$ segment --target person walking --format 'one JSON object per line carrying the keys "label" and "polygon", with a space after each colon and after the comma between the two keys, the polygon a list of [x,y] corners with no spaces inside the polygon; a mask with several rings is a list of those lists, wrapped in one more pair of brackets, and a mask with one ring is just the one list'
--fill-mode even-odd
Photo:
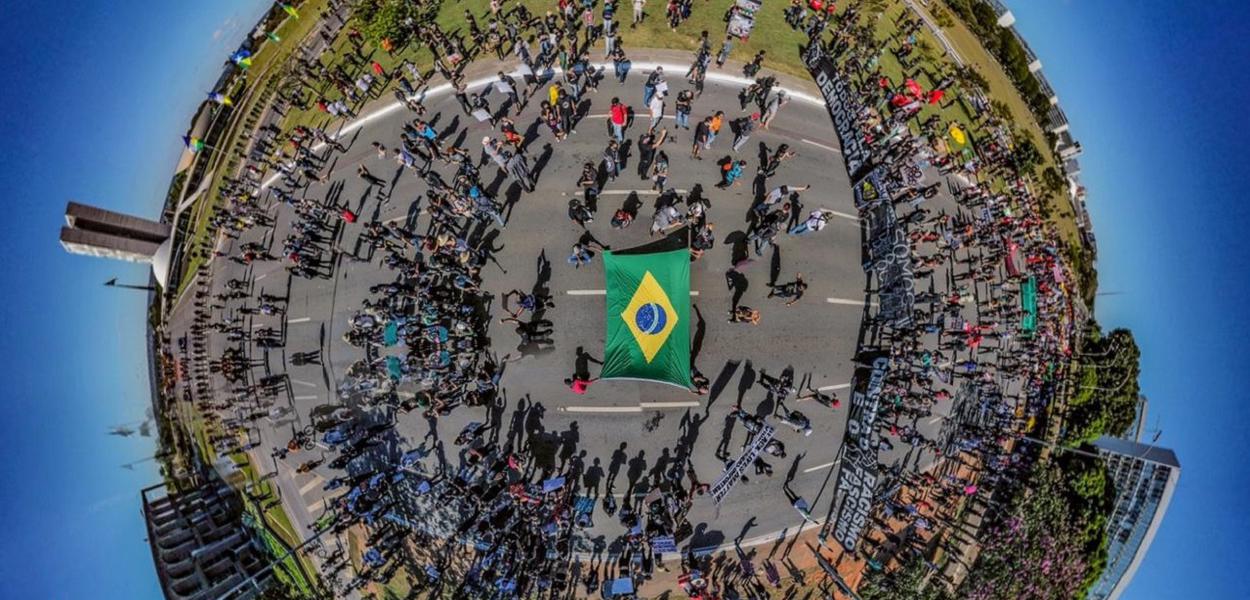
{"label": "person walking", "polygon": [[761,124],[765,130],[776,116],[781,107],[788,103],[789,99],[784,90],[780,90],[767,102]]}
{"label": "person walking", "polygon": [[760,118],[760,114],[756,112],[747,117],[742,117],[733,121],[733,127],[735,136],[733,141],[732,148],[735,153],[747,142],[756,125]]}
{"label": "person walking", "polygon": [[710,149],[714,141],[719,134],[724,124],[724,118],[725,116],[723,111],[716,111],[709,122],[709,135],[704,147],[706,149]]}
{"label": "person walking", "polygon": [[609,112],[609,122],[614,139],[618,142],[624,142],[624,129],[628,119],[628,107],[620,102],[619,98],[615,97],[611,101]]}

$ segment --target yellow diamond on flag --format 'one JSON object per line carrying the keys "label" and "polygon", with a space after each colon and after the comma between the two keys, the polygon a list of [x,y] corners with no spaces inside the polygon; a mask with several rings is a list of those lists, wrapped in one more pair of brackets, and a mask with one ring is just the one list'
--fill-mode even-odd
{"label": "yellow diamond on flag", "polygon": [[639,346],[647,362],[649,364],[668,339],[678,320],[678,314],[667,295],[651,273],[647,271],[638,286],[625,310],[620,315]]}

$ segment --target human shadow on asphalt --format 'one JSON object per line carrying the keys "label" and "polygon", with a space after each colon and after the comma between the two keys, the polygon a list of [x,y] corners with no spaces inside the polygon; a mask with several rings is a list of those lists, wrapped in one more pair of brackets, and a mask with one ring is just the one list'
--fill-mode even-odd
{"label": "human shadow on asphalt", "polygon": [[536,160],[532,172],[532,178],[534,182],[537,182],[540,178],[545,168],[548,164],[553,154],[553,146],[549,143],[543,145],[543,151]]}
{"label": "human shadow on asphalt", "polygon": [[710,408],[727,386],[737,369],[740,363],[736,360],[728,360],[710,387],[709,398],[705,410],[705,414]]}
{"label": "human shadow on asphalt", "polygon": [[693,369],[702,347],[706,332],[706,322],[696,304],[692,304],[692,310],[695,312],[696,322],[695,332],[691,344],[691,357],[690,362]]}
{"label": "human shadow on asphalt", "polygon": [[746,360],[743,366],[743,372],[739,381],[737,398],[736,402],[736,406],[741,407],[746,395],[747,391],[751,389],[755,384],[756,378],[756,372],[750,360]]}

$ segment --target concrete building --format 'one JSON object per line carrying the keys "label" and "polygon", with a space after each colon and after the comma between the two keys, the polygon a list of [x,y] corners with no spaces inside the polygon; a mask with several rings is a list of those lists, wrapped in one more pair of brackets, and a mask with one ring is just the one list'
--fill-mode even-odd
{"label": "concrete building", "polygon": [[1107,563],[1102,575],[1089,592],[1088,600],[1117,600],[1129,584],[1142,561],[1164,517],[1180,475],[1180,465],[1173,451],[1127,439],[1103,437],[1092,444],[1105,461],[1116,491],[1113,511],[1108,520],[1107,531],[1109,538]]}
{"label": "concrete building", "polygon": [[133,262],[151,262],[162,244],[169,238],[172,229],[165,224],[69,201],[65,212],[66,226],[61,229],[60,239],[63,247],[72,253],[118,259]]}
{"label": "concrete building", "polygon": [[[166,598],[170,600],[205,600],[222,598],[243,599],[255,597],[267,583],[271,573],[267,571],[268,557],[242,522],[242,505],[236,493],[223,483],[214,481],[190,492],[174,493],[161,484],[142,490],[143,510],[148,530],[148,537],[161,586]],[[259,574],[252,583],[240,586]]]}
{"label": "concrete building", "polygon": [[164,288],[167,282],[172,245],[172,227],[167,224],[69,201],[65,212],[66,225],[60,231],[60,242],[64,249],[71,253],[151,264],[158,283]]}

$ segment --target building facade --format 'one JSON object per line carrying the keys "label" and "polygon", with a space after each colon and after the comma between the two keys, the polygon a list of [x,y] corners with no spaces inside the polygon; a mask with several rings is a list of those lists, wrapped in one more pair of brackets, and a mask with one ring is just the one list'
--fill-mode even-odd
{"label": "building facade", "polygon": [[60,240],[63,247],[71,253],[110,258],[136,262],[151,263],[164,243],[171,237],[171,227],[166,224],[69,201],[65,212],[66,226],[61,229]]}
{"label": "building facade", "polygon": [[1114,507],[1107,526],[1109,545],[1106,566],[1100,578],[1090,590],[1088,598],[1092,600],[1116,600],[1129,584],[1142,561],[1164,517],[1180,475],[1180,466],[1173,451],[1127,439],[1103,437],[1092,444],[1104,460],[1115,487]]}
{"label": "building facade", "polygon": [[142,490],[143,510],[148,530],[148,537],[162,589],[168,600],[204,600],[224,598],[238,599],[253,598],[261,591],[271,577],[266,554],[242,523],[242,506],[237,494],[222,482],[213,481],[192,491],[179,493],[167,490],[163,484]]}

